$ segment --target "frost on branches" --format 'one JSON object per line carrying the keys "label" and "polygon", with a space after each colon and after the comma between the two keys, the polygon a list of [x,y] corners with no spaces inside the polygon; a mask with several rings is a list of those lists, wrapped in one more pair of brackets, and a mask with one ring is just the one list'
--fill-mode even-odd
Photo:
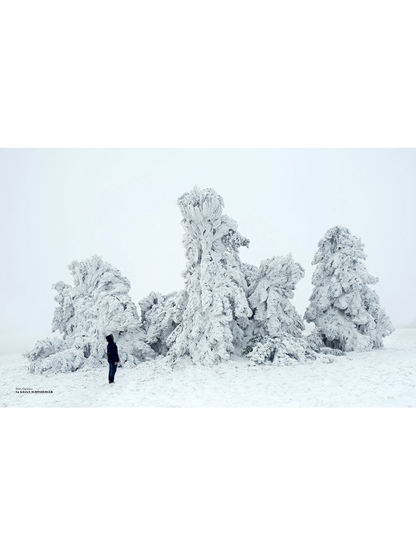
{"label": "frost on branches", "polygon": [[25,355],[30,359],[30,368],[32,372],[52,370],[65,372],[77,370],[85,364],[92,366],[102,365],[106,360],[106,344],[105,336],[112,333],[119,348],[120,362],[135,364],[155,356],[151,348],[144,342],[145,334],[141,328],[137,308],[129,296],[130,284],[127,278],[123,277],[118,269],[105,262],[99,256],[94,256],[81,262],[74,261],[68,266],[74,281],[73,287],[60,281],[52,287],[58,292],[55,298],[59,306],[55,310],[52,327],[52,331],[59,331],[64,338],[56,337],[37,342],[34,349]]}
{"label": "frost on branches", "polygon": [[223,213],[223,198],[212,189],[201,190],[196,186],[192,191],[181,196],[177,201],[183,217],[182,223],[185,230],[183,242],[186,251],[187,265],[184,273],[187,302],[181,322],[169,337],[170,355],[175,359],[188,354],[194,362],[209,365],[228,360],[231,353],[240,353],[244,345],[244,335],[252,312],[249,306],[246,294],[247,288],[243,266],[239,257],[239,246],[248,246],[249,241],[239,234],[236,222]]}
{"label": "frost on branches", "polygon": [[304,326],[302,318],[297,312],[290,301],[294,296],[295,287],[305,273],[301,265],[294,261],[290,253],[286,256],[278,256],[262,261],[256,276],[252,280],[248,290],[248,298],[250,306],[253,311],[253,319],[259,331],[265,332],[271,337],[276,337],[281,331],[294,336],[301,336]]}
{"label": "frost on branches", "polygon": [[141,323],[146,335],[146,341],[158,355],[166,355],[170,345],[170,337],[182,320],[183,313],[186,305],[187,296],[185,291],[181,291],[165,295],[153,292],[139,302],[141,313]]}
{"label": "frost on branches", "polygon": [[290,253],[286,256],[277,256],[261,262],[260,268],[255,271],[255,267],[246,265],[246,278],[249,284],[248,293],[248,300],[253,313],[251,324],[249,329],[251,337],[244,352],[249,359],[257,363],[270,362],[277,365],[303,362],[309,358],[315,358],[314,353],[302,335],[304,328],[303,320],[297,312],[290,301],[293,297],[295,287],[305,273],[301,265],[294,261]]}
{"label": "frost on branches", "polygon": [[368,286],[377,283],[378,279],[368,273],[364,263],[366,257],[361,240],[351,234],[347,228],[337,226],[330,229],[320,241],[312,263],[317,266],[313,276],[312,282],[315,287],[310,298],[310,304],[305,313],[306,321],[316,324],[316,342],[320,338],[324,346],[344,351],[365,350],[382,347],[382,338],[391,333],[394,328],[384,310],[380,307],[378,295]]}
{"label": "frost on branches", "polygon": [[257,364],[270,363],[277,365],[293,365],[299,363],[304,363],[310,360],[314,360],[317,358],[315,352],[310,346],[305,338],[301,336],[294,336],[285,332],[279,332],[275,337],[256,335],[250,341],[245,351],[246,357]]}

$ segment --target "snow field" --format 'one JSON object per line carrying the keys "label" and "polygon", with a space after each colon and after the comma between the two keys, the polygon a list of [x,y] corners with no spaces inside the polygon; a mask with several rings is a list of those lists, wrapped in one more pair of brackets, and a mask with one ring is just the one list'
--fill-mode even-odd
{"label": "snow field", "polygon": [[[342,357],[325,357],[309,363],[290,366],[257,365],[241,358],[233,357],[227,362],[211,367],[193,364],[188,358],[171,368],[163,357],[139,364],[132,369],[120,368],[117,372],[114,384],[108,385],[108,365],[93,369],[86,367],[73,373],[43,374],[32,374],[28,372],[28,361],[20,355],[9,355],[0,357],[0,407],[172,407],[396,407],[416,407],[416,329],[400,329],[385,339],[385,347],[367,352],[351,352]],[[30,388],[54,393],[16,393],[18,388]]]}

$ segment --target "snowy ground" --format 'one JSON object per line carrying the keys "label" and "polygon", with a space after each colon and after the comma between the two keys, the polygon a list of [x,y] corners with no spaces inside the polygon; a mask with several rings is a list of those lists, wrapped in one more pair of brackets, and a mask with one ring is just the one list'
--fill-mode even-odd
{"label": "snowy ground", "polygon": [[[100,369],[87,369],[68,374],[34,375],[28,372],[26,359],[18,355],[0,356],[0,407],[416,407],[416,329],[396,330],[386,341],[384,349],[365,353],[350,353],[343,357],[334,357],[332,364],[322,360],[303,365],[279,367],[269,366],[255,366],[242,359],[236,359],[212,368],[192,365],[188,363],[171,368],[161,359],[142,364],[132,369],[121,368],[117,371],[115,384],[109,385],[107,379],[108,367],[104,366]],[[34,393],[20,393],[23,388]],[[40,393],[35,391],[53,391],[53,393]]]}

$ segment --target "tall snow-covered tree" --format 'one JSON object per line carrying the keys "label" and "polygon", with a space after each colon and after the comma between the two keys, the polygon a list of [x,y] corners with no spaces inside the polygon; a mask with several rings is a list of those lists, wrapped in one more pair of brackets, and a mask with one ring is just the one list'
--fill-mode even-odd
{"label": "tall snow-covered tree", "polygon": [[190,192],[186,193],[177,200],[183,217],[182,223],[185,230],[183,242],[186,251],[187,265],[184,273],[187,304],[180,324],[169,337],[170,354],[175,358],[188,354],[195,363],[212,364],[227,360],[232,352],[240,352],[244,344],[244,331],[248,324],[248,319],[252,313],[247,300],[247,284],[238,251],[240,246],[247,246],[249,241],[238,233],[236,222],[223,213],[223,198],[212,189],[200,190],[197,186]]}
{"label": "tall snow-covered tree", "polygon": [[249,285],[248,292],[248,300],[253,313],[246,335],[247,343],[244,353],[249,359],[259,364],[268,362],[278,365],[292,364],[316,358],[311,347],[302,335],[304,328],[303,320],[291,303],[296,285],[304,275],[304,271],[300,264],[294,261],[292,255],[278,256],[262,261],[259,268],[249,265],[245,265],[246,279]]}
{"label": "tall snow-covered tree", "polygon": [[262,261],[256,276],[252,280],[248,290],[248,298],[250,306],[253,311],[253,320],[257,324],[257,328],[260,332],[265,331],[271,338],[276,337],[279,333],[284,332],[294,336],[300,337],[304,328],[303,320],[290,301],[294,296],[295,287],[305,273],[301,265],[294,261],[292,255],[288,254],[287,256],[278,256]]}
{"label": "tall snow-covered tree", "polygon": [[317,335],[325,346],[344,351],[368,350],[382,346],[382,338],[391,333],[394,328],[384,310],[380,306],[378,295],[368,286],[377,283],[378,279],[369,274],[364,263],[366,257],[363,244],[360,239],[352,235],[347,228],[337,226],[330,229],[320,241],[312,263],[316,266],[312,281],[314,288],[305,316],[306,320],[315,324]]}
{"label": "tall snow-covered tree", "polygon": [[129,296],[130,284],[127,278],[123,277],[118,269],[95,255],[81,262],[75,261],[68,266],[74,281],[73,287],[60,281],[52,287],[58,292],[55,298],[58,304],[53,318],[52,331],[59,331],[64,337],[38,342],[33,350],[27,355],[31,363],[30,367],[32,371],[56,370],[61,371],[76,370],[88,361],[89,366],[101,365],[105,362],[106,348],[105,336],[112,333],[119,347],[120,363],[132,362],[133,364],[155,356],[151,348],[144,342],[145,334],[140,327],[140,321],[136,306]]}

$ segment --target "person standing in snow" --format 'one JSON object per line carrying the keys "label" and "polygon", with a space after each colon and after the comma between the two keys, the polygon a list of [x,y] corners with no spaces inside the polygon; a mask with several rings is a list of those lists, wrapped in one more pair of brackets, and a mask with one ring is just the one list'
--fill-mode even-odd
{"label": "person standing in snow", "polygon": [[106,337],[108,343],[107,348],[107,354],[109,365],[109,384],[114,383],[114,379],[117,368],[117,365],[119,361],[118,351],[117,346],[114,342],[114,339],[112,333]]}

